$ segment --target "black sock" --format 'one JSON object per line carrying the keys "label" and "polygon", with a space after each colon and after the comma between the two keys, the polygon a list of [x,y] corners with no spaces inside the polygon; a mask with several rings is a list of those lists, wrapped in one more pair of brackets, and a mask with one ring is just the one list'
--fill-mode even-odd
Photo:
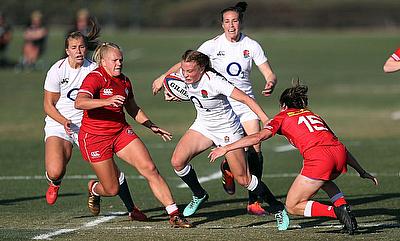
{"label": "black sock", "polygon": [[277,211],[280,211],[284,209],[284,204],[279,201],[278,201],[266,185],[266,184],[259,180],[257,187],[252,191],[255,195],[259,196],[265,201],[268,203],[273,213]]}
{"label": "black sock", "polygon": [[132,212],[134,208],[134,203],[131,196],[127,182],[125,178],[122,184],[120,184],[119,191],[118,195],[123,202],[126,207],[128,211],[128,212]]}
{"label": "black sock", "polygon": [[[253,147],[248,147],[250,148],[246,151],[246,155],[249,167],[250,174],[254,175],[260,180],[261,180],[263,171],[263,156],[261,152],[256,152]],[[250,191],[248,193],[248,200],[249,204],[251,204],[257,201],[258,201],[259,197],[255,194]]]}
{"label": "black sock", "polygon": [[195,197],[202,198],[206,193],[206,192],[202,187],[199,182],[195,171],[194,170],[192,166],[188,174],[180,177],[189,187],[193,193]]}

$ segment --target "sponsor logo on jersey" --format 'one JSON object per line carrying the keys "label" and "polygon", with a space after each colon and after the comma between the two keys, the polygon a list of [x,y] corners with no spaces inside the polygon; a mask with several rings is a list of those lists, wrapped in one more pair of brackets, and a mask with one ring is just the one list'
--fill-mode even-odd
{"label": "sponsor logo on jersey", "polygon": [[203,98],[208,98],[208,94],[206,90],[201,90],[201,94]]}
{"label": "sponsor logo on jersey", "polygon": [[249,50],[244,50],[243,53],[244,58],[249,58],[250,57],[250,53]]}
{"label": "sponsor logo on jersey", "polygon": [[128,88],[125,88],[125,92],[128,97],[129,92]]}
{"label": "sponsor logo on jersey", "polygon": [[230,139],[229,136],[225,136],[224,138],[224,142],[227,143],[231,140]]}
{"label": "sponsor logo on jersey", "polygon": [[225,51],[219,51],[217,54],[217,56],[225,56]]}
{"label": "sponsor logo on jersey", "polygon": [[100,151],[94,151],[90,153],[91,157],[93,158],[97,158],[101,156],[100,153]]}
{"label": "sponsor logo on jersey", "polygon": [[134,131],[133,130],[129,128],[128,130],[127,128],[127,134],[130,135],[134,135]]}
{"label": "sponsor logo on jersey", "polygon": [[109,96],[113,95],[113,89],[111,88],[107,88],[109,89],[103,89],[103,94]]}
{"label": "sponsor logo on jersey", "polygon": [[63,78],[61,82],[60,83],[60,84],[64,84],[68,83],[69,79],[70,78]]}

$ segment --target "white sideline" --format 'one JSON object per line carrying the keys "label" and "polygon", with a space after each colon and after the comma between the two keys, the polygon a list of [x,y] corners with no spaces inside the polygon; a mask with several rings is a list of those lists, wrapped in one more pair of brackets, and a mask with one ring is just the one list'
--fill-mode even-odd
{"label": "white sideline", "polygon": [[79,228],[67,229],[62,229],[44,234],[38,235],[32,238],[32,239],[37,240],[52,240],[52,237],[67,233],[73,232],[83,228],[88,228],[96,226],[102,223],[106,222],[115,218],[125,213],[126,212],[111,212],[109,216],[105,216],[86,223],[80,227]]}

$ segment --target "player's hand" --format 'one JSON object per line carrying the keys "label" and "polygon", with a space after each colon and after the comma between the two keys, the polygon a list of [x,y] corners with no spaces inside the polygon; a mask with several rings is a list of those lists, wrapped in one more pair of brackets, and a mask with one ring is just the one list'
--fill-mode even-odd
{"label": "player's hand", "polygon": [[359,175],[361,176],[360,177],[365,179],[369,179],[375,184],[373,185],[378,185],[378,179],[376,177],[365,171]]}
{"label": "player's hand", "polygon": [[162,75],[160,77],[153,81],[152,85],[152,89],[153,95],[155,95],[162,89],[163,85],[163,78],[166,76]]}
{"label": "player's hand", "polygon": [[178,98],[173,96],[165,90],[164,91],[164,97],[165,101],[170,101],[168,102],[173,101],[182,101]]}
{"label": "player's hand", "polygon": [[264,89],[262,92],[263,95],[267,97],[271,95],[276,85],[276,81],[269,81],[267,82],[266,83]]}
{"label": "player's hand", "polygon": [[218,157],[224,156],[227,152],[225,148],[223,147],[216,147],[218,148],[213,148],[208,156],[209,159],[210,157],[210,162],[214,162]]}
{"label": "player's hand", "polygon": [[124,105],[125,97],[120,95],[115,95],[111,97],[107,99],[106,99],[108,103],[107,105],[114,107],[120,107]]}
{"label": "player's hand", "polygon": [[165,130],[155,125],[152,125],[150,128],[153,132],[154,133],[160,136],[161,136],[164,141],[170,141],[172,138],[172,134]]}
{"label": "player's hand", "polygon": [[71,120],[67,120],[63,125],[65,130],[68,135],[72,135],[73,133],[72,129],[71,128],[71,124],[72,124]]}

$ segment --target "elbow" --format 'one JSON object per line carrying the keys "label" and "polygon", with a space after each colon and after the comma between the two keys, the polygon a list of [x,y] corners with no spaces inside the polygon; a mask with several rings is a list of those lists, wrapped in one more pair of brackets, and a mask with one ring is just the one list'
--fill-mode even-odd
{"label": "elbow", "polygon": [[74,108],[79,110],[83,110],[83,109],[81,101],[80,102],[77,98],[74,103]]}
{"label": "elbow", "polygon": [[386,73],[390,73],[389,69],[385,64],[383,67],[383,71]]}

